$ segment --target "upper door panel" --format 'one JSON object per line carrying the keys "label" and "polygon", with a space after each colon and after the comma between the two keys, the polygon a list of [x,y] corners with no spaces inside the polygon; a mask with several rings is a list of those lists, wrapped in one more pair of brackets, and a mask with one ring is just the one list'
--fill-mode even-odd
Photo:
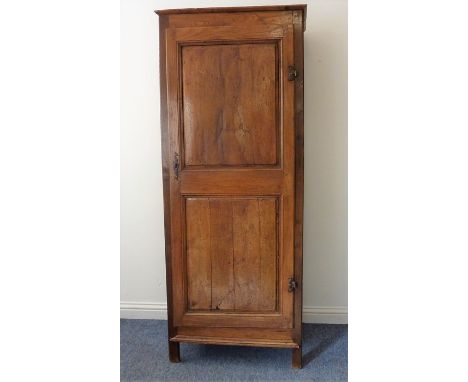
{"label": "upper door panel", "polygon": [[181,171],[193,169],[268,168],[282,169],[283,133],[284,117],[282,113],[285,97],[283,86],[286,61],[292,45],[292,25],[263,25],[253,27],[237,28],[232,26],[169,29],[167,36],[168,79],[177,91],[177,104],[173,104],[173,121],[177,121],[177,136],[172,137],[177,146],[173,150],[180,155]]}
{"label": "upper door panel", "polygon": [[256,43],[246,42],[222,43],[206,45],[186,45],[181,48],[181,74],[183,124],[182,128],[183,150],[186,167],[195,166],[273,166],[278,164],[280,151],[278,103],[280,82],[279,78],[278,43],[274,41]]}

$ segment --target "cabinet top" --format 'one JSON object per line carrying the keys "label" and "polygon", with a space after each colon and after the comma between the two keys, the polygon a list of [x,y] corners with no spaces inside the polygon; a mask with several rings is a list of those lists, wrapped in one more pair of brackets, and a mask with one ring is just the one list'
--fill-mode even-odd
{"label": "cabinet top", "polygon": [[158,15],[181,14],[206,13],[216,13],[237,12],[260,11],[281,11],[302,10],[306,15],[307,4],[293,4],[289,5],[282,5],[260,6],[227,7],[220,7],[198,8],[171,9],[154,10]]}
{"label": "cabinet top", "polygon": [[155,13],[161,16],[167,15],[188,14],[218,13],[252,12],[275,11],[302,11],[303,15],[303,19],[304,29],[305,31],[305,25],[307,8],[307,4],[292,4],[290,5],[282,5],[260,6],[227,7],[194,8],[174,9],[167,9],[155,10]]}

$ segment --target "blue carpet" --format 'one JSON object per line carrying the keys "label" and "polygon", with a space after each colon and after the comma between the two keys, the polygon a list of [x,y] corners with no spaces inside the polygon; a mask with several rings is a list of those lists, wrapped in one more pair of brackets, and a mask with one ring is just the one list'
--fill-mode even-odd
{"label": "blue carpet", "polygon": [[287,349],[258,348],[248,347],[187,344],[181,344],[181,363],[170,363],[168,359],[167,340],[167,322],[156,320],[121,320],[121,381],[172,381],[176,382],[189,381],[294,381],[335,382],[347,381],[347,325],[303,324],[303,369],[291,369],[291,350]]}

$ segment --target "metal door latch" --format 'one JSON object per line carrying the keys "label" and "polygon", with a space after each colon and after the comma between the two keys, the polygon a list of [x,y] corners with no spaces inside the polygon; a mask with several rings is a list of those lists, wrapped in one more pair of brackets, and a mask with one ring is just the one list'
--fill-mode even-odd
{"label": "metal door latch", "polygon": [[176,180],[178,180],[179,174],[179,166],[180,168],[179,161],[179,157],[178,153],[175,153],[173,167]]}
{"label": "metal door latch", "polygon": [[295,291],[298,286],[298,284],[296,280],[292,277],[290,277],[288,281],[288,292],[292,292]]}
{"label": "metal door latch", "polygon": [[295,67],[293,66],[288,66],[288,79],[289,81],[293,81],[297,78],[299,74]]}

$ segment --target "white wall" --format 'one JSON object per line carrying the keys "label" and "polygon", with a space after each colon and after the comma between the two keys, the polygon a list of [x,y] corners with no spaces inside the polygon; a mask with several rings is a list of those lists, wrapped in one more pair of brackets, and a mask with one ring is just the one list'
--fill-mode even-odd
{"label": "white wall", "polygon": [[[305,35],[305,202],[304,231],[304,322],[347,323],[347,0],[317,0],[308,2],[307,29]],[[158,18],[154,13],[154,9],[223,6],[261,5],[301,3],[297,1],[181,1],[121,0],[121,318],[161,318],[165,316],[166,291],[165,280],[163,215],[159,113]]]}

